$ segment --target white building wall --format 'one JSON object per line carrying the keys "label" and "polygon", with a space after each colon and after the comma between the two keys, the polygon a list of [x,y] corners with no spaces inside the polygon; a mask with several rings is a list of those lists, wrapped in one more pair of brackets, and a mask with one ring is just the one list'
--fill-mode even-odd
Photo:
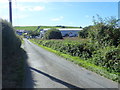
{"label": "white building wall", "polygon": [[[82,30],[84,29],[71,28],[61,28],[57,29],[60,30],[63,37],[64,36],[68,34],[71,38],[72,37],[78,36],[78,32],[81,30]],[[47,29],[42,29],[40,32],[40,38],[44,36],[45,32],[51,28],[45,28]]]}

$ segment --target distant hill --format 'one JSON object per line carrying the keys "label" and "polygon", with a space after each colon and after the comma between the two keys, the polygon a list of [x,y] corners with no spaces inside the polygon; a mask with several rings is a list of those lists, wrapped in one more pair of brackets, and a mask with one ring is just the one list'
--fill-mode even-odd
{"label": "distant hill", "polygon": [[15,26],[15,28],[14,26],[15,30],[25,30],[34,31],[39,27],[37,26]]}
{"label": "distant hill", "polygon": [[[39,27],[37,26],[15,26],[15,28],[14,26],[15,30],[25,30],[34,31]],[[45,28],[81,28],[79,27],[66,26],[40,26],[40,28],[38,30]]]}

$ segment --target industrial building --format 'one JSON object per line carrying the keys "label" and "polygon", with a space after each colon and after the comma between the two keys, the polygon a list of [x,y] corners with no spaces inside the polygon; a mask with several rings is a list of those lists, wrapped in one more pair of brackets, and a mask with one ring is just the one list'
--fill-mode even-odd
{"label": "industrial building", "polygon": [[[58,28],[58,30],[60,30],[63,37],[69,36],[70,37],[77,37],[78,36],[78,32],[81,30],[84,30],[81,28]],[[41,29],[40,34],[40,38],[42,38],[47,30],[51,29],[49,28],[44,28],[46,29]]]}

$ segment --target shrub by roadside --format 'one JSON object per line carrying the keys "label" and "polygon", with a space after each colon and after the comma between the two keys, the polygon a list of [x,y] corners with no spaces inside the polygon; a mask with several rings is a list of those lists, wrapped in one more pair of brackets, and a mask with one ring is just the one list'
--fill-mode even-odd
{"label": "shrub by roadside", "polygon": [[[41,40],[33,39],[35,40],[31,40],[33,41],[40,45],[54,49],[54,50],[59,51],[65,54],[70,55],[69,57],[71,56],[75,56],[77,58],[75,59],[69,60],[74,62],[75,62],[75,63],[80,65],[88,69],[96,72],[97,73],[115,81],[117,81],[120,82],[120,81],[118,81],[118,75],[120,70],[118,65],[120,64],[120,59],[119,61],[120,56],[118,55],[120,55],[119,48],[112,46],[107,47],[103,48],[98,48],[98,46],[93,44],[94,43],[87,42],[81,43],[83,42],[75,42],[75,41],[73,42],[61,40]],[[99,67],[101,68],[97,68],[97,66]],[[68,58],[67,56],[66,58]],[[71,57],[73,58],[75,57]]]}
{"label": "shrub by roadside", "polygon": [[9,23],[5,20],[2,20],[1,18],[0,22],[2,25],[2,88],[18,88],[22,87],[23,80],[24,76],[24,59],[23,54],[25,54],[25,51],[22,49],[21,49],[20,45],[21,47],[21,40],[15,35],[14,30],[11,24]]}
{"label": "shrub by roadside", "polygon": [[[119,66],[120,62],[120,27],[118,27],[118,20],[114,17],[106,18],[104,19],[97,15],[97,21],[94,16],[93,19],[93,21],[94,25],[85,27],[85,28],[78,33],[80,38],[86,39],[90,40],[83,42],[82,40],[76,41],[57,40],[32,40],[35,42],[43,46],[51,48],[57,51],[59,51],[65,54],[77,57],[83,60],[85,61],[82,61],[88,63],[84,65],[81,62],[81,60],[79,62],[79,59],[75,60],[72,61],[74,61],[78,64],[87,67],[89,70],[89,67],[92,63],[94,67],[98,66],[105,69],[107,73],[106,75],[101,69],[96,72],[101,71],[102,71],[102,75],[106,76],[110,78],[110,76],[108,75],[115,74],[115,79],[112,75],[112,79],[116,81],[118,81],[118,77],[116,77],[118,75],[120,75],[120,70]],[[93,67],[92,70],[94,70],[95,71]],[[101,72],[99,73],[101,74]],[[120,80],[119,81],[120,83]]]}
{"label": "shrub by roadside", "polygon": [[63,39],[61,32],[57,29],[51,28],[53,29],[51,29],[47,31],[46,32],[43,38],[46,39]]}

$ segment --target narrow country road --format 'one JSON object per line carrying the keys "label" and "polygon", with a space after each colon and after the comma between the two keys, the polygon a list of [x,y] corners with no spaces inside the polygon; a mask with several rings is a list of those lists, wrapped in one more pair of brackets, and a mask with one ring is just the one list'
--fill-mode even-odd
{"label": "narrow country road", "polygon": [[93,72],[87,70],[77,65],[76,65],[69,61],[65,60],[65,59],[58,56],[52,53],[47,51],[40,47],[39,47],[29,41],[30,40],[24,39],[25,43],[24,43],[23,47],[25,50],[28,56],[27,60],[26,61],[26,78],[24,83],[24,87],[27,88],[77,88],[75,87],[82,88],[118,88],[118,84],[117,83],[103,77]]}

